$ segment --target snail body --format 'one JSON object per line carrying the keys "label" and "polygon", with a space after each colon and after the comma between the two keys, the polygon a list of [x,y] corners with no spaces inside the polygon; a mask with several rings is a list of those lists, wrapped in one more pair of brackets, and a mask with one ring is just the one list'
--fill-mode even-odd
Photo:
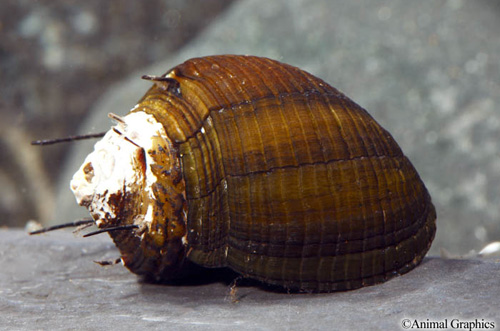
{"label": "snail body", "polygon": [[122,118],[115,117],[117,123],[96,146],[70,183],[79,204],[88,208],[98,227],[105,228],[135,224],[137,229],[109,232],[121,254],[122,263],[133,272],[160,280],[180,278],[190,263],[210,268],[228,267],[244,276],[292,290],[319,292],[353,289],[381,282],[410,270],[421,262],[434,238],[436,213],[429,194],[414,167],[391,136],[362,108],[325,82],[299,69],[270,59],[248,56],[223,55],[191,59],[159,77],[147,77],[155,83],[129,114]]}

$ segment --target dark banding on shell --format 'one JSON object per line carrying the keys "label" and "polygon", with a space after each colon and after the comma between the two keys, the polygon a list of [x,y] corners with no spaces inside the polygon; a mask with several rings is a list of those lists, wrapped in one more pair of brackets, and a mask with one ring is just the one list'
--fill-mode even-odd
{"label": "dark banding on shell", "polygon": [[[419,264],[428,250],[434,237],[436,213],[429,194],[415,169],[389,133],[378,124],[366,111],[327,83],[295,67],[265,58],[246,56],[223,55],[191,59],[173,69],[163,76],[165,80],[153,86],[134,110],[149,113],[162,123],[174,149],[170,154],[179,157],[185,184],[185,200],[187,211],[184,247],[175,254],[184,254],[187,260],[206,267],[228,267],[245,276],[293,290],[325,292],[352,289],[384,281],[395,275],[405,273]],[[141,266],[152,255],[138,256],[142,263],[130,262],[128,266],[133,272],[151,274],[156,278],[170,278],[170,268],[162,268],[163,259],[159,258],[146,269]],[[164,88],[169,81],[176,81],[175,88]],[[150,244],[147,249],[163,249]]]}

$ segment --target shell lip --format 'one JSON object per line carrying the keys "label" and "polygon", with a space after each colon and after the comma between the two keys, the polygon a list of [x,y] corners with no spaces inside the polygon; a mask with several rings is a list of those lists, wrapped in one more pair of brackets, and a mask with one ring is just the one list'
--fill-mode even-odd
{"label": "shell lip", "polygon": [[123,264],[134,272],[142,274],[144,270],[155,272],[153,266],[161,265],[159,262],[146,266],[148,260],[161,260],[166,256],[172,257],[180,252],[182,248],[170,246],[183,246],[182,237],[185,233],[185,213],[180,212],[185,209],[184,186],[176,148],[170,141],[162,124],[152,115],[142,111],[138,107],[123,118],[113,114],[109,115],[116,123],[95,146],[93,152],[89,154],[71,181],[71,188],[78,203],[87,208],[100,229],[111,229],[124,226],[128,231],[113,231],[109,233],[122,254]]}

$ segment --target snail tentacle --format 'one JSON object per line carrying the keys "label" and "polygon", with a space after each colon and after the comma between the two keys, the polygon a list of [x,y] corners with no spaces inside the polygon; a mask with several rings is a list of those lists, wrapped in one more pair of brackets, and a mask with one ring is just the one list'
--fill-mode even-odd
{"label": "snail tentacle", "polygon": [[31,145],[48,145],[60,143],[65,142],[70,142],[78,140],[83,140],[97,138],[102,138],[107,133],[105,132],[101,132],[99,133],[95,133],[80,135],[70,136],[68,137],[51,139],[37,140],[31,142]]}
{"label": "snail tentacle", "polygon": [[88,225],[95,224],[95,220],[88,218],[90,219],[82,219],[75,221],[71,222],[47,227],[37,230],[29,232],[30,235],[40,234],[43,233],[60,229],[71,227],[76,227],[84,225]]}
{"label": "snail tentacle", "polygon": [[98,234],[111,232],[124,230],[135,229],[139,228],[139,226],[134,224],[127,224],[129,225],[124,225],[113,227],[101,229],[83,235],[83,237],[88,237],[93,236]]}

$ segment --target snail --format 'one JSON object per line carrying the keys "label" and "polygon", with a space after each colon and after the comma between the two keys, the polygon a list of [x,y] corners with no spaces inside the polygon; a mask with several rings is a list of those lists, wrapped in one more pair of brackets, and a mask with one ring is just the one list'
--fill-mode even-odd
{"label": "snail", "polygon": [[108,232],[121,253],[121,261],[131,272],[156,280],[169,280],[183,277],[192,265],[210,268],[228,267],[244,277],[292,291],[325,292],[354,289],[382,282],[411,270],[421,262],[434,239],[436,214],[430,195],[414,167],[390,134],[384,129],[361,107],[322,80],[295,67],[265,58],[251,56],[219,55],[191,59],[175,67],[162,76],[142,76],[154,84],[133,109],[124,117],[109,114],[116,123],[94,147],[70,182],[78,204],[87,207],[100,232]]}

